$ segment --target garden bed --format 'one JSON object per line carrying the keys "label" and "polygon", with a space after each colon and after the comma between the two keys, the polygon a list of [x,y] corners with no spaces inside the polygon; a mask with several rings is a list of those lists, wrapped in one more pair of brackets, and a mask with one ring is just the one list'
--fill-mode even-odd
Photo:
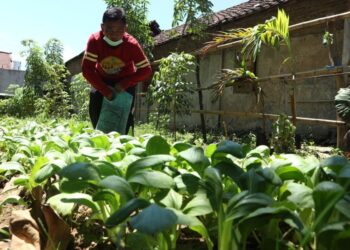
{"label": "garden bed", "polygon": [[[0,124],[3,135],[0,139],[1,213],[2,244],[14,244],[23,232],[9,229],[18,218],[12,217],[28,211],[22,220],[36,230],[35,235],[38,242],[33,241],[33,246],[50,247],[61,249],[114,249],[118,246],[124,249],[269,249],[289,247],[315,249],[320,247],[338,249],[348,238],[343,234],[349,230],[348,194],[349,184],[349,161],[333,149],[311,145],[303,147],[302,155],[274,153],[266,146],[255,146],[250,142],[243,145],[228,139],[206,145],[197,145],[182,141],[172,142],[159,135],[120,136],[116,133],[104,134],[76,121],[54,121],[43,124],[32,121],[16,121],[3,119]],[[3,191],[12,190],[14,194]]]}

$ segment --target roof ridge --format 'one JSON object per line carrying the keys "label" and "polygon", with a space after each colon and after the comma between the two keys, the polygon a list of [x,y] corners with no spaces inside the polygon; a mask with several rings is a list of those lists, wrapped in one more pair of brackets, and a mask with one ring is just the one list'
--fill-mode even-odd
{"label": "roof ridge", "polygon": [[[291,0],[248,0],[248,1],[241,3],[219,11],[213,13],[209,16],[208,27],[212,27],[221,24],[219,23],[224,23],[228,22],[245,17],[245,16],[253,14],[263,10],[265,10],[287,2]],[[162,44],[182,35],[180,31],[182,31],[184,24],[182,24],[171,29],[165,30],[161,32],[161,33],[154,37],[156,45]],[[170,36],[173,31],[180,33],[178,36]],[[186,31],[183,35],[187,35]]]}

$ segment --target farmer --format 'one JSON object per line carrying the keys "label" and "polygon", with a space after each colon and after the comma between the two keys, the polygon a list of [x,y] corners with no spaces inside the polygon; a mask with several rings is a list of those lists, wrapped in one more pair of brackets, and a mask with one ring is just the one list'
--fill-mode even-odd
{"label": "farmer", "polygon": [[[135,91],[136,84],[146,80],[150,77],[152,72],[150,64],[143,50],[137,40],[132,36],[126,32],[127,26],[125,13],[122,8],[114,7],[108,9],[104,12],[100,31],[92,34],[88,41],[82,63],[82,72],[87,81],[92,85],[92,89],[90,93],[89,114],[93,126],[95,129],[101,112],[102,102],[104,97],[111,101],[115,98],[115,94],[122,91],[126,91],[133,96],[132,107],[134,105]],[[133,119],[132,110],[130,112],[126,128],[126,135],[129,129],[133,124]]]}

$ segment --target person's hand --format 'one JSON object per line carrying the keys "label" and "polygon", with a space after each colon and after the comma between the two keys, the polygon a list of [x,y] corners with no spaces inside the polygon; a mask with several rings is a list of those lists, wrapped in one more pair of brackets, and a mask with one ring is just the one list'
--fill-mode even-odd
{"label": "person's hand", "polygon": [[115,97],[115,90],[111,87],[109,87],[111,91],[111,93],[107,96],[104,97],[110,101],[112,101]]}
{"label": "person's hand", "polygon": [[123,91],[124,90],[121,85],[117,83],[117,85],[116,83],[114,88],[117,93]]}
{"label": "person's hand", "polygon": [[110,102],[111,101],[115,98],[115,94],[113,90],[107,97],[106,95],[106,100],[107,98]]}

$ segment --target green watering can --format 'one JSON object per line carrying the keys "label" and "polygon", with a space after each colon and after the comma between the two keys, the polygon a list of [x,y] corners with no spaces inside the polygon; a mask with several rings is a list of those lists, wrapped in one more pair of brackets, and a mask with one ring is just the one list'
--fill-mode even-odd
{"label": "green watering can", "polygon": [[121,134],[126,134],[126,129],[127,123],[133,99],[132,95],[125,91],[117,93],[114,99],[110,101],[104,97],[103,100],[102,107],[96,129],[105,132],[103,133],[107,133],[115,131]]}

